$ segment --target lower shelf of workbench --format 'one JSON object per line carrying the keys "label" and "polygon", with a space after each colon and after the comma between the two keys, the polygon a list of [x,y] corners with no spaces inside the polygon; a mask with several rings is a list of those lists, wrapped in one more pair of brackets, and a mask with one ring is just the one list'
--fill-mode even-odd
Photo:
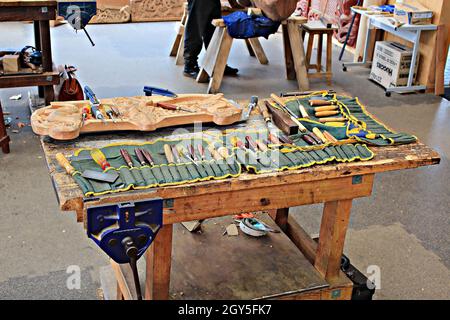
{"label": "lower shelf of workbench", "polygon": [[[338,280],[331,285],[325,281],[318,272],[284,233],[270,233],[267,237],[257,238],[250,237],[240,232],[239,236],[231,237],[222,235],[226,227],[234,221],[230,216],[204,221],[201,233],[191,233],[178,224],[174,226],[171,278],[170,287],[170,298],[176,300],[202,300],[211,299],[228,300],[263,299],[351,299],[353,284],[342,272]],[[118,265],[112,261],[112,267],[106,267],[102,269],[101,279],[104,299],[117,299],[117,282],[121,283],[122,293],[125,299],[135,299],[135,290],[131,270],[128,265]],[[145,258],[140,258],[139,267],[142,291],[144,293],[145,273]],[[278,228],[267,214],[261,214],[257,216],[272,227]]]}

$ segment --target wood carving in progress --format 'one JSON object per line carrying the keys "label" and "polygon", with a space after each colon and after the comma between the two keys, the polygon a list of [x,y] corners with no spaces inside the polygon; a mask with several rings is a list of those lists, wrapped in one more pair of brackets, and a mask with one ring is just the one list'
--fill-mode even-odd
{"label": "wood carving in progress", "polygon": [[102,5],[97,6],[97,13],[90,21],[91,24],[117,23],[125,23],[131,21],[131,7],[128,5],[122,6]]}
{"label": "wood carving in progress", "polygon": [[131,0],[131,7],[132,21],[137,22],[156,21],[160,21],[179,20],[183,14],[183,5],[186,0]]}
{"label": "wood carving in progress", "polygon": [[[77,138],[80,133],[129,130],[136,131],[153,131],[159,128],[191,124],[198,122],[208,123],[212,122],[218,125],[230,125],[241,120],[242,110],[228,100],[224,98],[222,94],[212,95],[202,95],[181,95],[177,98],[157,97],[135,97],[102,99],[99,110],[105,115],[105,121],[90,118],[82,122],[82,109],[90,105],[88,101],[61,102],[54,102],[49,106],[35,111],[31,117],[31,124],[34,132],[39,135],[47,135],[57,140],[69,140]],[[104,110],[104,106],[111,106],[120,112],[121,116],[113,120],[107,118]],[[159,101],[194,111],[190,112],[180,110],[174,111],[161,108],[156,106]]]}

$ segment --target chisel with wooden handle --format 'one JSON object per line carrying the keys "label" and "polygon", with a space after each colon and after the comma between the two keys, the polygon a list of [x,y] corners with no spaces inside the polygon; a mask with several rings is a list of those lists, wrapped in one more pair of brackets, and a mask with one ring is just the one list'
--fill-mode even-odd
{"label": "chisel with wooden handle", "polygon": [[314,127],[312,131],[313,131],[313,132],[322,142],[323,143],[327,143],[327,140],[323,133],[316,127]]}
{"label": "chisel with wooden handle", "polygon": [[279,131],[278,130],[277,127],[273,124],[271,115],[266,105],[270,103],[266,100],[262,103],[258,104],[259,108],[266,123],[269,133],[277,134],[275,133]]}
{"label": "chisel with wooden handle", "polygon": [[316,117],[320,118],[332,116],[338,115],[341,112],[337,111],[322,111],[320,112],[316,112],[315,115]]}
{"label": "chisel with wooden handle", "polygon": [[333,101],[326,100],[322,100],[316,99],[318,100],[309,100],[310,107],[311,106],[326,106],[335,104],[335,102]]}
{"label": "chisel with wooden handle", "polygon": [[317,107],[313,110],[316,112],[330,111],[334,111],[338,110],[338,106],[336,105],[332,105],[328,106]]}
{"label": "chisel with wooden handle", "polygon": [[208,149],[212,157],[217,161],[217,165],[223,173],[230,173],[230,168],[232,172],[233,170],[233,168],[227,164],[226,163],[226,158],[221,155],[216,149],[214,145],[215,144],[210,144],[209,146],[208,144]]}
{"label": "chisel with wooden handle", "polygon": [[133,168],[134,167],[133,162],[130,155],[129,154],[127,150],[121,148],[120,153],[125,162],[129,168]]}
{"label": "chisel with wooden handle", "polygon": [[169,166],[168,166],[170,174],[171,174],[175,181],[181,181],[182,179],[179,173],[175,167],[173,166],[176,164],[175,161],[172,151],[171,146],[167,144],[165,144],[164,147],[164,153]]}
{"label": "chisel with wooden handle", "polygon": [[271,94],[271,99],[284,111],[290,115],[292,121],[298,126],[300,131],[302,132],[306,132],[307,130],[297,119],[297,115],[290,110],[284,103],[280,97],[274,94]]}
{"label": "chisel with wooden handle", "polygon": [[138,160],[141,165],[142,166],[146,166],[147,164],[147,163],[141,149],[137,148],[135,150],[135,154],[138,159]]}
{"label": "chisel with wooden handle", "polygon": [[336,122],[345,122],[348,120],[342,117],[334,118],[330,117],[328,118],[323,118],[319,119],[320,124],[321,123]]}
{"label": "chisel with wooden handle", "polygon": [[331,134],[327,131],[323,131],[323,133],[326,138],[330,143],[335,143],[339,141]]}
{"label": "chisel with wooden handle", "polygon": [[56,159],[61,167],[63,167],[68,174],[71,175],[76,171],[74,167],[73,167],[65,156],[61,153],[57,153],[56,155]]}
{"label": "chisel with wooden handle", "polygon": [[299,104],[299,110],[302,116],[302,118],[304,118],[308,119],[309,117],[309,115],[304,106],[300,103]]}
{"label": "chisel with wooden handle", "polygon": [[167,110],[178,111],[182,111],[191,113],[195,113],[195,111],[191,110],[190,109],[175,105],[167,103],[161,102],[156,103],[156,105],[157,107],[162,108]]}

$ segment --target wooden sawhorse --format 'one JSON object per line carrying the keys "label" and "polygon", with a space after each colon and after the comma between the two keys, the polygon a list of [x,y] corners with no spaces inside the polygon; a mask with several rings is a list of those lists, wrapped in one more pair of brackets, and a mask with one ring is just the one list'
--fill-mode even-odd
{"label": "wooden sawhorse", "polygon": [[[212,22],[216,29],[203,61],[200,72],[196,82],[204,83],[209,82],[207,93],[218,93],[220,89],[232,44],[234,39],[229,35],[223,19],[217,19]],[[292,80],[297,79],[299,88],[302,91],[309,90],[309,82],[307,74],[306,62],[302,36],[300,30],[300,26],[308,20],[302,17],[292,17],[282,23],[284,49],[287,79]],[[248,39],[257,57],[262,51],[259,41],[256,42],[257,39]]]}
{"label": "wooden sawhorse", "polygon": [[[186,2],[184,5],[184,10],[177,33],[170,52],[170,56],[176,58],[175,61],[176,65],[184,65],[184,41],[185,27],[188,17],[188,5]],[[256,57],[261,64],[268,64],[268,60],[262,47],[258,39],[256,38],[254,39],[245,39],[246,46],[249,52],[250,56]],[[222,14],[223,16],[238,10],[227,6],[222,6]]]}

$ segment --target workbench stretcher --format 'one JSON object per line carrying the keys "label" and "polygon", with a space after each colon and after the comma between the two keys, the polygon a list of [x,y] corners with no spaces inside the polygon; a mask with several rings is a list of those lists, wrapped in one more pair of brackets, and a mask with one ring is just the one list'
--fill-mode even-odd
{"label": "workbench stretcher", "polygon": [[[251,267],[261,273],[263,267],[269,268],[264,272],[278,275],[269,283],[277,290],[276,284],[281,277],[295,277],[298,286],[306,286],[276,296],[285,299],[351,299],[352,284],[340,270],[341,260],[353,199],[371,196],[376,174],[385,172],[438,164],[440,160],[439,154],[420,142],[406,145],[370,148],[377,156],[369,161],[314,166],[306,169],[256,175],[245,173],[238,178],[210,181],[88,198],[84,198],[77,184],[57,163],[54,156],[60,152],[67,155],[82,147],[103,147],[112,143],[140,143],[152,140],[170,131],[160,131],[154,134],[136,133],[83,136],[72,142],[58,143],[46,138],[41,139],[51,178],[57,195],[61,211],[76,211],[78,221],[86,223],[85,217],[87,208],[100,205],[113,204],[160,198],[164,199],[163,226],[146,255],[145,298],[158,300],[173,297],[169,292],[183,289],[171,287],[171,283],[183,283],[177,276],[180,266],[189,266],[191,262],[201,259],[200,269],[213,268],[217,261],[204,261],[209,257],[200,253],[216,243],[220,250],[227,247],[226,238],[220,233],[219,238],[211,239],[211,233],[206,232],[205,238],[181,240],[181,233],[190,233],[173,224],[195,220],[203,220],[228,216],[239,213],[265,211],[271,216],[273,225],[282,230],[281,236],[287,238],[296,251],[295,255],[287,249],[291,244],[282,243],[274,236],[272,255],[264,254],[264,261],[260,266],[253,256],[241,256],[241,260],[251,259],[237,266],[222,260],[216,263],[223,262],[217,276],[223,278],[224,268],[232,268],[232,274],[237,273],[236,278],[244,279]],[[320,234],[317,243],[289,214],[289,207],[324,203]],[[272,297],[274,293],[252,288],[258,296],[249,296],[249,292],[238,294],[230,289],[218,288],[210,283],[208,290],[195,289],[196,295],[183,297],[187,299],[236,299]],[[134,285],[127,272],[128,265],[118,265],[112,262],[118,286],[118,298],[133,299]],[[282,267],[272,262],[280,260],[283,255],[297,260]],[[197,286],[208,286],[205,282],[211,281],[211,277],[197,278]],[[250,239],[241,235],[238,246],[250,246]],[[175,244],[174,268],[171,281],[172,248]],[[207,230],[217,228],[207,222]],[[294,274],[294,270],[302,270],[301,276]],[[180,255],[184,256],[184,261],[179,260]],[[174,229],[178,231],[173,239]]]}

